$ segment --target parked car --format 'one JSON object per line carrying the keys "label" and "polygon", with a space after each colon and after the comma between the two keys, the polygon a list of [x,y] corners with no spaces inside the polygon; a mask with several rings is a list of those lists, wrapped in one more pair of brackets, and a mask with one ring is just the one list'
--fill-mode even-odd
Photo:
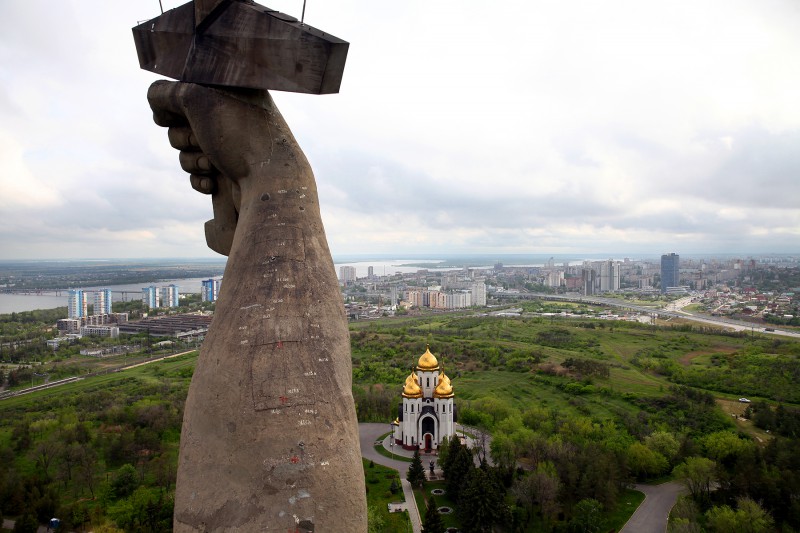
{"label": "parked car", "polygon": [[742,403],[751,403],[751,400],[750,400],[746,398],[742,397],[741,399],[740,397],[738,401]]}

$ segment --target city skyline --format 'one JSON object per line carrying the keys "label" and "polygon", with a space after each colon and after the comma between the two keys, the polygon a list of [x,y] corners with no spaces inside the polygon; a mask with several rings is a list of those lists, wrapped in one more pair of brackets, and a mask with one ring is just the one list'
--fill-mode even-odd
{"label": "city skyline", "polygon": [[[340,94],[320,97],[276,92],[272,93],[315,170],[327,236],[334,257],[356,254],[568,254],[659,255],[800,253],[800,105],[795,96],[800,83],[799,11],[794,2],[679,2],[668,5],[508,2],[501,14],[525,22],[525,32],[485,20],[485,5],[474,2],[407,3],[402,7],[348,0],[310,5],[305,21],[351,43]],[[159,15],[158,2],[109,5],[95,1],[52,3],[36,0],[0,6],[0,216],[0,259],[214,257],[204,244],[203,223],[212,216],[210,199],[192,191],[161,128],[153,125],[145,94],[155,75],[139,70],[130,30],[137,22]],[[299,17],[299,1],[275,0],[268,6]],[[163,2],[166,10],[183,2]]]}

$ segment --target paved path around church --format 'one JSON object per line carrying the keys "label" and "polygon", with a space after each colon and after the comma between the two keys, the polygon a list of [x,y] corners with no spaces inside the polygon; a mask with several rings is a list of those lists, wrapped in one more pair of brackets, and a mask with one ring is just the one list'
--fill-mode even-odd
{"label": "paved path around church", "polygon": [[416,503],[410,483],[406,479],[406,474],[410,463],[385,457],[377,452],[374,448],[375,444],[383,434],[387,433],[387,424],[377,423],[359,423],[360,443],[362,455],[365,459],[371,460],[378,464],[398,470],[400,477],[408,512],[414,533],[421,533],[421,522],[419,510]]}
{"label": "paved path around church", "polygon": [[666,531],[669,512],[675,504],[679,495],[685,492],[685,485],[674,481],[657,485],[650,485],[636,484],[634,489],[644,493],[645,499],[636,510],[629,520],[619,533],[662,533]]}

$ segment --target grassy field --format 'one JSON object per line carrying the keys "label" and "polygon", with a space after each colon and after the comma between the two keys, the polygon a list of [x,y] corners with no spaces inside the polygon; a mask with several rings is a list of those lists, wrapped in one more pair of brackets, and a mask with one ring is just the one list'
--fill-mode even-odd
{"label": "grassy field", "polygon": [[[792,339],[776,339],[757,334],[733,334],[710,328],[679,324],[657,327],[628,322],[613,322],[583,319],[545,318],[481,317],[459,314],[350,323],[354,366],[366,369],[362,374],[356,371],[356,382],[379,382],[398,387],[427,344],[442,362],[456,389],[458,399],[470,400],[489,395],[501,396],[516,407],[544,401],[557,405],[568,403],[571,395],[555,389],[561,383],[574,379],[594,386],[581,396],[591,403],[605,403],[610,396],[659,397],[672,384],[688,384],[723,395],[745,396],[800,404],[800,392],[794,393],[795,377],[800,378],[800,342]],[[562,368],[563,362],[576,359],[594,361],[608,368],[608,375],[577,375]],[[782,371],[777,382],[753,367],[779,366]],[[553,379],[539,380],[534,377],[549,373]]]}
{"label": "grassy field", "polygon": [[389,513],[388,504],[392,502],[404,502],[402,488],[394,495],[390,489],[393,478],[397,478],[399,485],[398,471],[363,460],[364,465],[365,477],[367,492],[367,504],[383,521],[384,527],[380,530],[384,533],[406,533],[410,531],[410,523],[407,512]]}

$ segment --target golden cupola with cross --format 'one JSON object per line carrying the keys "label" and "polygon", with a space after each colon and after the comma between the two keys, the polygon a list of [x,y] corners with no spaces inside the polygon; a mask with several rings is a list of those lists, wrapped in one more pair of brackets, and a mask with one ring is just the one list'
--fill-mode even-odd
{"label": "golden cupola with cross", "polygon": [[423,395],[422,390],[419,385],[419,381],[417,376],[413,371],[406,379],[402,394],[403,397],[412,398],[421,398]]}
{"label": "golden cupola with cross", "polygon": [[422,451],[432,452],[437,449],[443,438],[454,438],[457,416],[454,400],[454,390],[450,379],[444,372],[443,366],[431,351],[428,345],[425,351],[419,358],[416,365],[406,379],[401,393],[402,401],[399,407],[397,419],[392,424],[396,443],[409,450],[418,449]]}

